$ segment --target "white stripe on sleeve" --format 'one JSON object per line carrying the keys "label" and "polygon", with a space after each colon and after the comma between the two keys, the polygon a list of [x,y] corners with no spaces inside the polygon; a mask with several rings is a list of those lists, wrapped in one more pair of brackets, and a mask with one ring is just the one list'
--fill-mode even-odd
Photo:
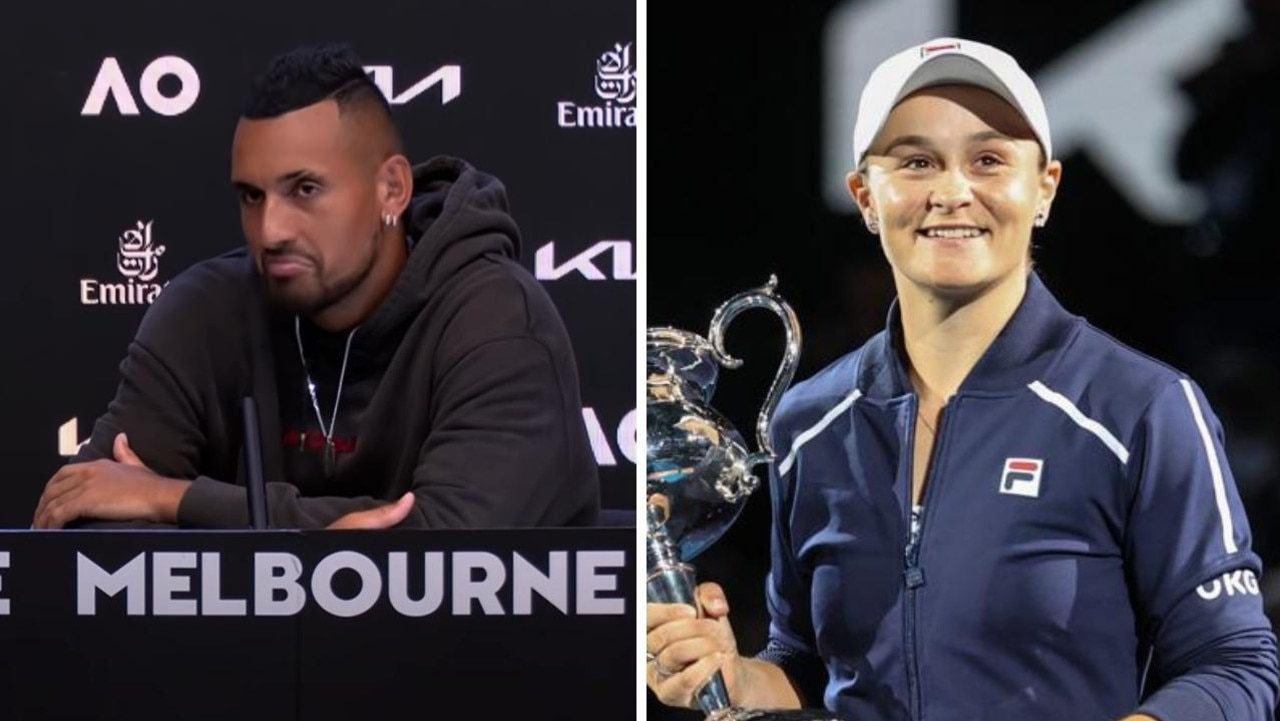
{"label": "white stripe on sleeve", "polygon": [[1237,552],[1238,548],[1234,540],[1233,523],[1226,495],[1225,485],[1216,447],[1211,436],[1198,401],[1189,380],[1181,379],[1180,381],[1201,437],[1208,460],[1213,486],[1215,500],[1221,523],[1224,546],[1228,554]]}

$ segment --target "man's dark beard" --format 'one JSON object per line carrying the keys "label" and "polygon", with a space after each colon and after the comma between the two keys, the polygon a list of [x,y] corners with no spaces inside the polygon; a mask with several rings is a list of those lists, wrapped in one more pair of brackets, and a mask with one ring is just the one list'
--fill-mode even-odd
{"label": "man's dark beard", "polygon": [[261,275],[264,291],[270,305],[274,308],[288,313],[311,317],[324,311],[344,299],[369,276],[377,256],[376,250],[364,266],[348,276],[338,279],[330,285],[321,284],[321,294],[315,299],[292,298],[278,292],[277,284],[265,275]]}

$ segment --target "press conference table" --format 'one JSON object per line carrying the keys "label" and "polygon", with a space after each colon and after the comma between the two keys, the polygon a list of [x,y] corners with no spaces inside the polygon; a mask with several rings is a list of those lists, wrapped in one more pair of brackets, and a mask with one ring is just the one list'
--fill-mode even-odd
{"label": "press conference table", "polygon": [[0,531],[0,719],[447,719],[628,719],[636,717],[635,529],[631,528],[459,531]]}

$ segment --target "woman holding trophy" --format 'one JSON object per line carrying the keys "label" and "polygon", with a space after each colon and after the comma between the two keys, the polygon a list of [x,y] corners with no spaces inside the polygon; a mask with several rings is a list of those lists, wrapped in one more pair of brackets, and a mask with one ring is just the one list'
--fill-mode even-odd
{"label": "woman holding trophy", "polygon": [[647,683],[664,704],[694,707],[701,689],[717,672],[735,707],[782,709],[821,705],[849,721],[1047,719],[1260,721],[1273,718],[1278,680],[1275,638],[1258,593],[1259,562],[1223,447],[1223,431],[1198,386],[1182,374],[1119,343],[1061,307],[1034,270],[1029,248],[1034,227],[1045,225],[1062,176],[1040,92],[1011,56],[982,43],[943,37],[891,56],[874,71],[862,93],[853,138],[856,163],[848,187],[892,268],[897,294],[885,332],[785,393],[769,431],[778,459],[770,468],[773,538],[767,597],[771,620],[768,647],[754,658],[739,656],[722,591],[713,583],[697,588],[702,614],[681,603],[650,603],[647,612]]}

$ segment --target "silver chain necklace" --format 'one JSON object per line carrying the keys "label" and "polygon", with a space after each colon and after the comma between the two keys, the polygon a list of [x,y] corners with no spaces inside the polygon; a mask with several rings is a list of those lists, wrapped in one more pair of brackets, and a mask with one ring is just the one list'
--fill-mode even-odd
{"label": "silver chain necklace", "polygon": [[299,317],[295,315],[295,334],[300,358],[306,378],[307,386],[314,411],[321,430],[325,438],[324,457],[324,470],[326,478],[332,477],[336,463],[336,452],[333,440],[333,433],[336,421],[352,339],[358,327],[352,329],[348,335],[336,391],[332,415],[327,428],[321,413],[316,392],[316,386],[310,374],[302,343]]}

